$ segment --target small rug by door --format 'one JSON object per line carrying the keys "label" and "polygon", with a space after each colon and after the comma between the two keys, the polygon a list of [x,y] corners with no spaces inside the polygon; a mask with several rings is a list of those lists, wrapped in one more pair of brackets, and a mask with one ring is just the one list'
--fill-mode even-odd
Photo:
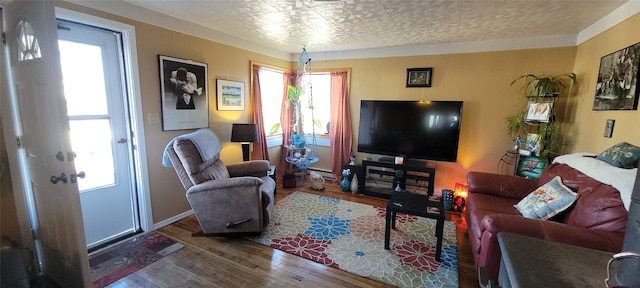
{"label": "small rug by door", "polygon": [[170,254],[185,246],[158,233],[152,233],[133,238],[112,248],[90,257],[90,273],[93,287],[104,287]]}
{"label": "small rug by door", "polygon": [[295,192],[275,204],[275,212],[272,220],[260,236],[246,237],[248,239],[322,264],[340,269],[354,274],[400,287],[458,287],[456,228],[453,222],[445,221],[443,237],[442,262],[436,262],[435,257],[436,249],[435,220],[421,217],[398,214],[396,220],[396,230],[391,231],[390,251],[384,248],[385,213],[386,209],[329,197],[299,192]]}

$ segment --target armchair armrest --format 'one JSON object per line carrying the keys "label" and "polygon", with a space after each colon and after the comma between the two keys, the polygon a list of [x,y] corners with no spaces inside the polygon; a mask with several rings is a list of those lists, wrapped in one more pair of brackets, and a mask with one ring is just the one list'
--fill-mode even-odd
{"label": "armchair armrest", "polygon": [[467,176],[467,181],[469,185],[468,190],[469,193],[478,193],[516,199],[522,199],[538,187],[538,181],[534,179],[526,179],[521,177],[509,175],[504,175],[482,172],[469,172]]}
{"label": "armchair armrest", "polygon": [[226,165],[228,170],[231,177],[246,176],[262,177],[267,176],[270,169],[270,163],[266,160],[250,160],[252,161],[239,162],[228,164]]}

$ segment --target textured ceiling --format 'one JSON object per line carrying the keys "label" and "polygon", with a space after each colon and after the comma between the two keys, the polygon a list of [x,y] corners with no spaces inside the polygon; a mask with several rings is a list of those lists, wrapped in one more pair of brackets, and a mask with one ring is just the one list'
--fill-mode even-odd
{"label": "textured ceiling", "polygon": [[294,53],[305,47],[310,51],[339,51],[357,49],[436,44],[567,35],[575,35],[624,4],[627,0],[390,0],[349,0],[327,1],[297,0],[190,0],[177,1],[125,0],[130,3],[184,20],[280,51]]}

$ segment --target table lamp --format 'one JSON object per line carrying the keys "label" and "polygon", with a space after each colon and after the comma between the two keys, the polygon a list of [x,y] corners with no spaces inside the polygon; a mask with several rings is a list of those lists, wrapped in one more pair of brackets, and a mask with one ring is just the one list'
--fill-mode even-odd
{"label": "table lamp", "polygon": [[255,124],[242,124],[234,123],[232,127],[231,142],[241,142],[242,144],[243,158],[244,162],[249,160],[249,146],[251,142],[255,142],[258,140],[257,125]]}

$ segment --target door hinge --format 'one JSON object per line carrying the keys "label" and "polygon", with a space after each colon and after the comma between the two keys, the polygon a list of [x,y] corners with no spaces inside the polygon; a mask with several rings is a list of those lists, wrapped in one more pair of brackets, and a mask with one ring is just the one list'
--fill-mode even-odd
{"label": "door hinge", "polygon": [[21,145],[21,139],[20,137],[16,137],[16,141],[17,147],[18,149],[22,148]]}
{"label": "door hinge", "polygon": [[4,32],[2,32],[2,42],[5,47],[6,47],[6,33]]}

